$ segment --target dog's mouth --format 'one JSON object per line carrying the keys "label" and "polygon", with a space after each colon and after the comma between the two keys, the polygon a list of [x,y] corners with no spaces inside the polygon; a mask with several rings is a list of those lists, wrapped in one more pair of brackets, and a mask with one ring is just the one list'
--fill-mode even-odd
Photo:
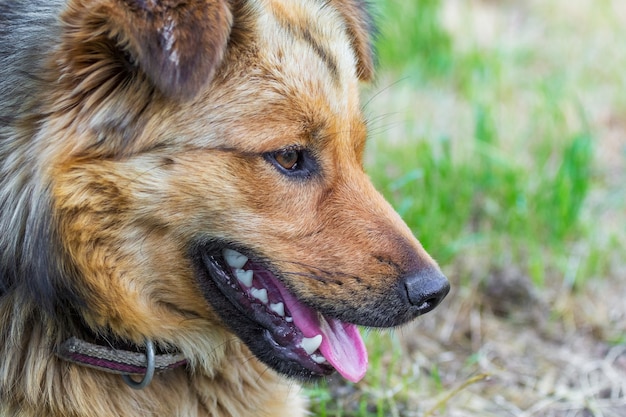
{"label": "dog's mouth", "polygon": [[227,247],[220,250],[203,250],[200,255],[201,263],[207,273],[201,283],[205,296],[232,331],[239,336],[259,359],[279,372],[303,379],[313,379],[337,372],[350,381],[357,382],[364,376],[367,368],[368,357],[362,338],[356,326],[322,314],[302,302],[268,269],[258,262],[235,250]]}

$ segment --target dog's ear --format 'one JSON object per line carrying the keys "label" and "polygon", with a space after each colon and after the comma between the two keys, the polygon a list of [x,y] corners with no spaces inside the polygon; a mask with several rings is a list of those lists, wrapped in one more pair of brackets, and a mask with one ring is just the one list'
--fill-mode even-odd
{"label": "dog's ear", "polygon": [[371,81],[373,77],[375,64],[373,47],[372,46],[372,38],[374,31],[372,19],[367,9],[367,2],[358,0],[330,0],[330,2],[342,15],[347,25],[348,32],[358,59],[358,67],[357,67],[359,79],[363,81]]}
{"label": "dog's ear", "polygon": [[232,16],[226,0],[116,0],[109,3],[108,14],[112,25],[111,34],[116,37],[118,44],[124,47],[132,62],[142,70],[160,91],[168,96],[186,98],[193,97],[199,89],[211,80],[224,55],[232,25]]}

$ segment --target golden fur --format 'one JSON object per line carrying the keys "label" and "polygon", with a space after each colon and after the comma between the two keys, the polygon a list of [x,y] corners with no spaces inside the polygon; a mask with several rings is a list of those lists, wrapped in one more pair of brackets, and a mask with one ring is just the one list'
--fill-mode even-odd
{"label": "golden fur", "polygon": [[[325,314],[359,324],[382,327],[401,324],[418,314],[397,291],[399,279],[417,271],[438,271],[436,265],[395,212],[372,186],[361,165],[367,131],[359,103],[358,82],[374,76],[368,17],[362,4],[354,0],[204,0],[67,0],[22,5],[0,0],[0,77],[0,196],[1,200],[0,281],[0,416],[242,416],[302,416],[307,408],[296,383],[285,379],[255,357],[208,301],[193,253],[205,241],[220,241],[259,255],[297,297]],[[54,356],[57,346],[70,336],[87,337],[102,335],[139,345],[148,337],[162,348],[179,350],[187,359],[188,366],[160,373],[146,389],[134,392],[116,375],[79,366]],[[313,165],[293,176],[268,160],[284,149],[306,150]]]}

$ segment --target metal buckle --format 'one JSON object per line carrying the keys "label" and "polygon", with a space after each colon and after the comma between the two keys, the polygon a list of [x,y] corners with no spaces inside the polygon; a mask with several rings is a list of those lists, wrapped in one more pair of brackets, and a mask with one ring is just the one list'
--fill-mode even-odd
{"label": "metal buckle", "polygon": [[152,341],[147,338],[145,342],[146,354],[146,371],[141,381],[138,382],[132,379],[130,375],[126,374],[122,375],[123,380],[127,385],[133,389],[138,390],[142,389],[149,385],[153,378],[155,371],[155,351],[154,346]]}

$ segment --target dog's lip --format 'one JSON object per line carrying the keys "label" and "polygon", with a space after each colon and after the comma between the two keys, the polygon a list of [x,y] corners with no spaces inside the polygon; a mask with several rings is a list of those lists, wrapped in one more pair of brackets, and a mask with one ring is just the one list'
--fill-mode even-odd
{"label": "dog's lip", "polygon": [[[245,290],[237,279],[233,270],[219,253],[206,252],[202,256],[202,260],[210,275],[220,291],[230,303],[247,318],[246,322],[237,322],[233,330],[237,333],[247,325],[262,329],[254,339],[255,345],[264,342],[266,348],[273,351],[272,356],[283,358],[283,362],[296,363],[307,371],[293,373],[298,375],[321,376],[333,373],[333,369],[316,349],[312,352],[306,341],[307,337],[298,329],[286,310],[284,318],[269,308],[270,299],[276,301],[278,290],[267,292],[262,295],[253,296],[250,288]],[[268,302],[263,302],[256,297],[268,297]],[[255,267],[252,262],[247,262],[248,266]],[[227,324],[231,324],[227,318]],[[310,352],[305,349],[306,345]],[[254,348],[250,346],[255,354]]]}
{"label": "dog's lip", "polygon": [[349,381],[357,382],[363,377],[367,368],[367,352],[358,330],[354,324],[344,323],[336,319],[325,317],[300,301],[267,269],[258,262],[250,260],[240,252],[230,249],[220,250],[202,254],[203,261],[214,281],[224,296],[244,315],[263,329],[262,337],[274,351],[288,361],[295,362],[314,374],[326,375],[336,370]]}

